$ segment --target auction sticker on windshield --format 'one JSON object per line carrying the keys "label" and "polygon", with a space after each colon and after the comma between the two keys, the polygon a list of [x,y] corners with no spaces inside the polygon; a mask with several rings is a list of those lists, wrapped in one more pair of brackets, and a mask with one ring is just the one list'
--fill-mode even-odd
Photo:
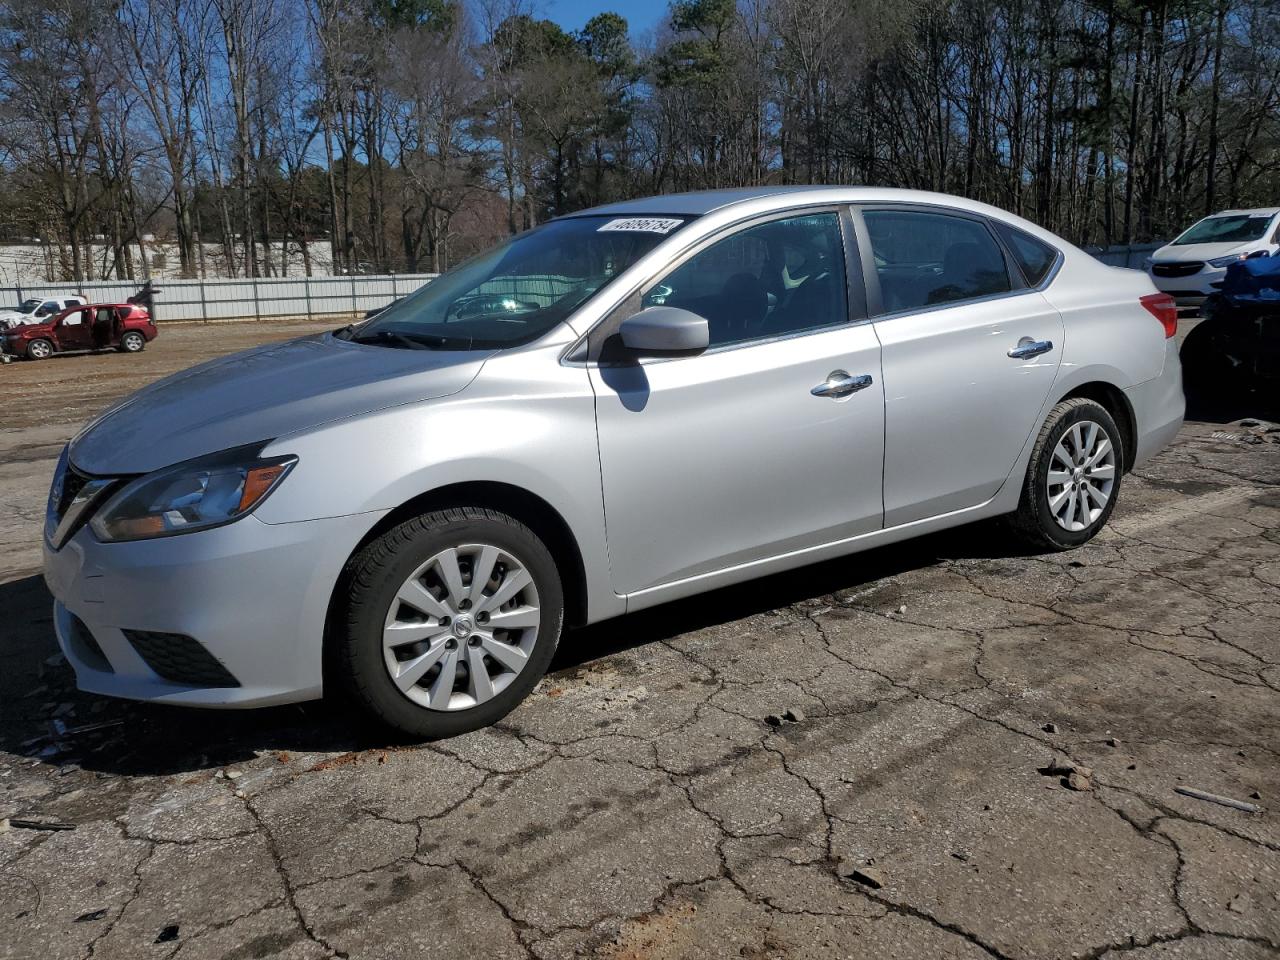
{"label": "auction sticker on windshield", "polygon": [[623,218],[612,220],[598,228],[598,232],[614,231],[651,232],[662,234],[666,234],[680,225],[685,221],[679,219],[657,218]]}

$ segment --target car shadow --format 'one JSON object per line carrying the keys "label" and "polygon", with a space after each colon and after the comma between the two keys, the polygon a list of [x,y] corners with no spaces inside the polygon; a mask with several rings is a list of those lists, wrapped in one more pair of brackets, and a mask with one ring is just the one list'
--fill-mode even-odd
{"label": "car shadow", "polygon": [[[403,742],[396,735],[369,722],[348,705],[332,699],[303,704],[238,711],[206,710],[117,700],[78,692],[70,667],[60,655],[53,632],[50,595],[39,575],[0,584],[0,609],[4,610],[6,627],[0,635],[0,752],[38,759],[51,765],[125,776],[169,775],[206,770],[249,760],[263,752],[344,752],[383,748]],[[1025,555],[996,525],[985,523],[952,530],[724,588],[567,633],[552,664],[551,675],[571,671],[620,651],[866,584],[871,581],[954,558],[992,558]]]}

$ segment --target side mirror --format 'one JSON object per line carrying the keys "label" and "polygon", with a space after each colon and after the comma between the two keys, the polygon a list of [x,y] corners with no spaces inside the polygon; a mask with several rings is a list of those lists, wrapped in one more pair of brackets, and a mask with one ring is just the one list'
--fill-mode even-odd
{"label": "side mirror", "polygon": [[622,345],[633,354],[641,356],[672,357],[696,355],[709,347],[709,325],[705,318],[682,308],[667,306],[650,306],[623,321],[619,330]]}

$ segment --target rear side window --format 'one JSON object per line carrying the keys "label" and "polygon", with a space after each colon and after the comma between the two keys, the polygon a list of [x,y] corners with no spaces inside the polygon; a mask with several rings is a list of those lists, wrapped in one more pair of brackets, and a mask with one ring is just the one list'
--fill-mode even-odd
{"label": "rear side window", "polygon": [[1012,286],[1005,258],[995,239],[983,223],[967,218],[923,211],[870,210],[862,213],[869,236],[881,293],[882,313],[891,313],[976,299],[1010,291]]}
{"label": "rear side window", "polygon": [[1006,224],[996,221],[994,226],[1010,250],[1027,283],[1033,287],[1038,286],[1049,272],[1057,258],[1057,250],[1024,232]]}

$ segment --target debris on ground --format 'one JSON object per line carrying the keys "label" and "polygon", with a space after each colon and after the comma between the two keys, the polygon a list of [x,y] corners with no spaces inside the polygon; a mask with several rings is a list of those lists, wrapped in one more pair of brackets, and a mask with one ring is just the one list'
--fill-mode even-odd
{"label": "debris on ground", "polygon": [[1060,785],[1074,791],[1081,792],[1088,792],[1093,790],[1093,773],[1092,768],[1077,764],[1073,761],[1054,758],[1044,767],[1037,769],[1042,776],[1059,778]]}
{"label": "debris on ground", "polygon": [[73,922],[77,923],[92,922],[101,919],[109,912],[104,908],[85,913],[75,918]]}
{"label": "debris on ground", "polygon": [[1045,732],[1051,734],[1056,734],[1060,731],[1055,723],[1047,722],[1040,728]]}
{"label": "debris on ground", "polygon": [[172,942],[178,939],[179,933],[179,926],[176,924],[171,924],[162,929],[156,938],[155,943],[163,943]]}
{"label": "debris on ground", "polygon": [[885,882],[882,874],[875,868],[865,864],[843,860],[838,864],[837,873],[842,877],[856,882],[873,889],[881,889]]}
{"label": "debris on ground", "polygon": [[767,725],[774,727],[779,727],[786,723],[799,723],[805,720],[806,716],[800,708],[796,707],[786,709],[782,714],[770,714],[765,716],[764,721]]}
{"label": "debris on ground", "polygon": [[906,615],[908,607],[904,604],[897,607],[897,613],[900,615]]}
{"label": "debris on ground", "polygon": [[1227,904],[1227,910],[1239,914],[1245,914],[1251,903],[1249,899],[1244,893],[1237,893]]}
{"label": "debris on ground", "polygon": [[1116,748],[1120,746],[1122,741],[1115,737],[1107,738],[1105,742],[1107,746],[1111,747]]}
{"label": "debris on ground", "polygon": [[75,829],[75,824],[55,821],[39,821],[27,819],[10,818],[8,822],[13,829],[25,829],[41,831],[63,831]]}
{"label": "debris on ground", "polygon": [[1192,788],[1182,787],[1174,787],[1175,792],[1182,795],[1207,802],[1229,807],[1251,813],[1260,812],[1261,808],[1256,804],[1227,797]]}
{"label": "debris on ground", "polygon": [[1088,792],[1093,790],[1092,779],[1077,771],[1070,774],[1066,780],[1066,785],[1069,789],[1080,792]]}

